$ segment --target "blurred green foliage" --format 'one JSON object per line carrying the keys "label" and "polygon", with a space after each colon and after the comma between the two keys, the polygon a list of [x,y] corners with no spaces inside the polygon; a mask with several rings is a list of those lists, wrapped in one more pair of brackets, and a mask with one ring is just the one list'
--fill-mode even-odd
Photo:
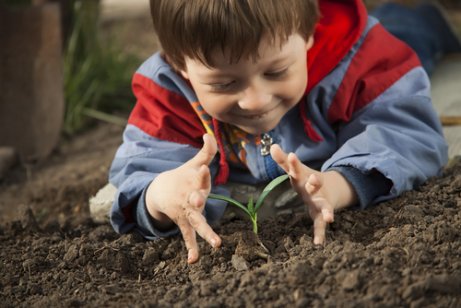
{"label": "blurred green foliage", "polygon": [[125,119],[110,115],[114,112],[131,110],[134,100],[131,90],[131,81],[132,75],[139,63],[138,59],[134,56],[123,53],[115,38],[103,43],[100,38],[99,15],[99,1],[91,0],[72,0],[72,30],[65,47],[64,78],[66,109],[64,123],[64,133],[73,134],[87,127],[92,123],[91,119],[95,118],[113,123],[123,124]]}

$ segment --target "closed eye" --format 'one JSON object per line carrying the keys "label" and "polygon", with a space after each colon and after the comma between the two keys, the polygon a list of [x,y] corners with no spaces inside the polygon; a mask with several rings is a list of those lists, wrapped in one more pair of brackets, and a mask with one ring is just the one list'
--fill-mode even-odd
{"label": "closed eye", "polygon": [[288,69],[289,68],[283,68],[285,69],[275,71],[267,72],[264,74],[266,77],[273,78],[278,78],[282,77],[287,73]]}
{"label": "closed eye", "polygon": [[213,90],[218,91],[223,91],[231,89],[235,84],[237,82],[234,80],[226,83],[217,83],[209,84],[209,85]]}

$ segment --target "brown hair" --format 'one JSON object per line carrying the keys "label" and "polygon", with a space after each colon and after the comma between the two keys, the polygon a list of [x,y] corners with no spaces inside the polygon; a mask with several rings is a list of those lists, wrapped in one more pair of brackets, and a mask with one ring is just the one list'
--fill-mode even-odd
{"label": "brown hair", "polygon": [[257,57],[258,47],[262,36],[267,34],[273,43],[278,38],[282,45],[292,33],[298,33],[306,39],[312,34],[319,15],[317,1],[313,0],[150,0],[151,12],[154,28],[164,52],[172,65],[178,69],[184,69],[184,61],[185,57],[197,59],[207,66],[213,66],[210,57],[212,52],[219,49],[229,55],[231,61],[237,61],[243,56]]}

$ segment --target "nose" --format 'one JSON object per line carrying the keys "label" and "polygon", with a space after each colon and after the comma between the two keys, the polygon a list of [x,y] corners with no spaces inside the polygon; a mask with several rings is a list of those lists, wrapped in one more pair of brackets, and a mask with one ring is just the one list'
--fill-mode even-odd
{"label": "nose", "polygon": [[270,89],[266,88],[263,83],[258,83],[254,82],[249,85],[241,92],[241,96],[239,100],[239,108],[250,111],[264,111],[266,105],[270,104],[272,98],[272,94],[270,93]]}

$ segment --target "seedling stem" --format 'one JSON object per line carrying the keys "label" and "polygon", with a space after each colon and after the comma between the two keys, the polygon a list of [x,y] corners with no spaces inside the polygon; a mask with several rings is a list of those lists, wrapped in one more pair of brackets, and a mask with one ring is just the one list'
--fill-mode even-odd
{"label": "seedling stem", "polygon": [[225,201],[232,205],[237,207],[248,215],[252,223],[253,231],[256,234],[258,234],[257,213],[261,207],[265,199],[272,190],[290,177],[286,174],[278,177],[271,181],[263,190],[254,205],[253,197],[251,195],[248,200],[247,207],[238,201],[232,198],[225,196],[217,194],[209,194],[208,198],[213,199]]}

